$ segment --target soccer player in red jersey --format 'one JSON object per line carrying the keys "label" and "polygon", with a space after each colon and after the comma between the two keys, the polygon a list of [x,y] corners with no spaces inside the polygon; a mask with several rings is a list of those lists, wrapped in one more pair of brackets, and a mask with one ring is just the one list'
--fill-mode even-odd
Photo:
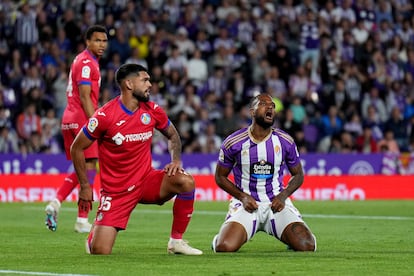
{"label": "soccer player in red jersey", "polygon": [[[98,107],[98,103],[101,80],[99,65],[98,60],[104,53],[108,45],[107,31],[105,27],[99,25],[95,25],[88,28],[85,35],[86,41],[86,49],[77,55],[72,63],[68,79],[67,94],[67,105],[64,112],[61,126],[67,160],[71,160],[70,151],[70,147],[75,137],[82,127],[93,114]],[[49,230],[56,231],[57,227],[57,216],[62,202],[72,191],[79,183],[75,171],[64,178],[64,182],[58,190],[56,198],[47,205],[45,210],[47,215],[46,220],[46,225]],[[96,167],[98,155],[98,146],[94,142],[84,153],[87,175],[90,185],[92,185],[96,174]],[[75,231],[81,233],[86,233],[90,231],[91,225],[88,220],[89,209],[78,208],[78,216],[75,225]]]}
{"label": "soccer player in red jersey", "polygon": [[[126,229],[130,215],[138,203],[145,204],[156,204],[161,205],[174,197],[172,230],[166,251],[171,254],[201,255],[203,251],[190,247],[182,238],[191,218],[194,202],[195,185],[193,177],[183,170],[181,158],[181,142],[179,134],[163,109],[155,103],[149,100],[151,86],[150,77],[147,70],[143,66],[136,64],[124,64],[116,71],[116,79],[122,94],[97,110],[78,134],[71,148],[71,154],[75,170],[80,181],[79,206],[89,210],[93,199],[84,156],[84,150],[91,146],[94,141],[98,141],[101,186],[100,201],[94,224],[86,242],[88,254],[111,254],[118,231]],[[151,146],[153,133],[156,128],[168,139],[171,162],[161,170],[152,168]]]}

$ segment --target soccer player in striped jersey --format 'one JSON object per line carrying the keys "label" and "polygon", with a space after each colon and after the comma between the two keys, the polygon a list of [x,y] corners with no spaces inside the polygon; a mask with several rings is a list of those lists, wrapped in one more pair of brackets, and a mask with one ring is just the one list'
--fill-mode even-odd
{"label": "soccer player in striped jersey", "polygon": [[[275,104],[271,96],[267,94],[259,94],[252,99],[250,105],[250,113],[253,121],[249,127],[238,130],[231,134],[222,142],[215,174],[215,178],[217,185],[232,196],[226,218],[218,233],[213,239],[212,248],[214,252],[236,252],[259,231],[266,232],[284,243],[290,248],[296,251],[316,251],[316,239],[289,198],[302,184],[304,179],[304,174],[296,145],[292,137],[282,130],[273,127],[276,117]],[[283,172],[286,167],[292,175],[285,188],[282,182]],[[234,179],[228,178],[232,171]]]}
{"label": "soccer player in striped jersey", "polygon": [[[122,94],[97,110],[78,134],[71,147],[71,155],[81,188],[79,194],[79,206],[89,209],[93,198],[85,163],[84,150],[92,145],[94,141],[98,141],[101,187],[99,205],[95,221],[86,243],[87,252],[93,254],[111,254],[118,231],[126,229],[131,214],[137,204],[156,204],[161,205],[174,197],[173,214],[173,219],[170,237],[167,247],[167,252],[171,254],[201,255],[202,251],[191,247],[182,238],[191,218],[194,203],[195,185],[193,177],[183,170],[181,159],[181,143],[179,134],[163,109],[154,102],[149,101],[151,85],[149,74],[143,66],[136,64],[124,64],[116,71],[116,79]],[[168,139],[171,162],[165,166],[163,170],[157,170],[152,167],[151,149],[153,132],[156,128]]]}

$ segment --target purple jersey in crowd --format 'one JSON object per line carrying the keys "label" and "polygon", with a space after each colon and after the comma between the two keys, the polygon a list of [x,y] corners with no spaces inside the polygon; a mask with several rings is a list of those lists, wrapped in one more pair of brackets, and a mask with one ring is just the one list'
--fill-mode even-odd
{"label": "purple jersey in crowd", "polygon": [[299,154],[295,143],[292,137],[285,132],[279,129],[273,129],[270,135],[262,141],[257,141],[251,136],[249,128],[243,128],[229,135],[224,141],[221,147],[218,161],[219,165],[229,168],[233,168],[234,181],[237,187],[246,193],[251,195],[255,200],[262,202],[270,202],[283,188],[282,178],[285,166],[290,167],[296,166],[300,161]]}

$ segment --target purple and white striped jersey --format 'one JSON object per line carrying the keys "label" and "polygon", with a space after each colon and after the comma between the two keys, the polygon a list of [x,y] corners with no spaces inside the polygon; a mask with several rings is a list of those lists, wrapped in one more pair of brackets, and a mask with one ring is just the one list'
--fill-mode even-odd
{"label": "purple and white striped jersey", "polygon": [[286,167],[295,167],[300,161],[299,154],[295,143],[292,137],[285,132],[279,129],[273,129],[270,135],[262,141],[256,141],[250,133],[249,128],[243,128],[233,133],[226,138],[222,144],[219,155],[218,164],[227,168],[232,168],[233,172],[235,185],[244,192],[251,195],[256,201],[263,202],[271,202],[274,197],[283,189],[282,177]]}

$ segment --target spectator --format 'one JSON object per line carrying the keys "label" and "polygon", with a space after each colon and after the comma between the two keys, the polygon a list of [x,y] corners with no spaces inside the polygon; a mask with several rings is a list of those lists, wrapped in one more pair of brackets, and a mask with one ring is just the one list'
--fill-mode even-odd
{"label": "spectator", "polygon": [[224,93],[227,88],[228,84],[228,81],[226,77],[224,68],[220,66],[218,66],[213,69],[213,71],[208,78],[207,83],[207,88],[208,92],[214,92],[219,99]]}
{"label": "spectator", "polygon": [[[45,113],[50,101],[54,100],[56,116],[60,117],[66,101],[65,93],[68,65],[75,53],[83,50],[85,46],[80,35],[88,23],[95,21],[107,26],[109,40],[114,44],[122,44],[117,36],[123,31],[122,40],[132,49],[139,48],[137,53],[116,49],[120,58],[146,66],[151,73],[165,67],[173,67],[168,59],[173,59],[172,47],[176,43],[186,45],[194,44],[194,49],[200,50],[202,63],[207,64],[206,77],[199,79],[193,75],[197,71],[178,62],[180,72],[177,76],[173,69],[152,74],[151,79],[158,83],[159,92],[168,102],[168,109],[175,106],[185,84],[190,80],[197,85],[196,94],[204,100],[210,91],[214,91],[216,100],[231,103],[237,114],[257,91],[269,93],[278,98],[287,107],[292,103],[292,95],[299,95],[306,112],[306,117],[314,124],[320,116],[326,115],[331,99],[333,88],[326,80],[336,83],[337,75],[345,81],[345,91],[350,103],[338,107],[344,124],[351,121],[352,113],[359,112],[362,122],[370,124],[375,139],[381,139],[383,123],[390,117],[391,108],[398,104],[406,119],[412,118],[410,99],[414,97],[414,54],[411,45],[414,40],[413,11],[412,3],[406,0],[396,1],[317,1],[307,0],[300,2],[288,0],[274,2],[264,1],[195,1],[191,2],[167,0],[160,6],[161,1],[139,4],[135,1],[110,1],[104,8],[91,1],[80,1],[61,5],[55,1],[14,4],[9,1],[3,5],[0,14],[0,78],[3,87],[1,104],[10,110],[10,119],[14,122],[22,111],[30,87],[39,86],[44,104],[39,109],[39,114]],[[112,60],[113,54],[102,57],[102,85],[108,98],[119,93],[113,82],[113,74],[120,63]],[[329,79],[327,64],[328,50],[336,48],[336,63],[332,61],[333,80]],[[15,31],[23,21],[28,23],[34,32],[28,33]],[[30,79],[34,68],[41,82],[40,86]],[[378,89],[378,100],[371,98],[370,92]],[[371,118],[367,111],[371,105],[376,105]],[[29,38],[36,42],[22,43],[21,37]],[[284,82],[289,94],[287,98],[280,80]],[[303,65],[303,73],[295,72],[299,65]],[[175,34],[178,29],[184,39],[185,43]],[[275,73],[273,67],[278,67],[279,77],[274,77]],[[20,142],[21,150],[28,146]],[[229,95],[233,95],[234,100],[228,100]],[[382,111],[382,103],[387,107]],[[187,50],[193,47],[182,46]],[[313,59],[314,55],[322,58]],[[184,55],[185,59],[193,57]]]}
{"label": "spectator", "polygon": [[71,52],[73,55],[77,51],[76,47],[81,40],[82,42],[82,38],[81,36],[82,32],[79,25],[78,24],[76,19],[75,12],[71,7],[68,7],[64,12],[63,16],[62,17],[58,22],[61,27],[64,31],[67,37],[70,42],[71,48]]}
{"label": "spectator", "polygon": [[[227,89],[231,91],[232,91],[233,95],[234,105],[239,106],[243,104],[246,98],[247,88],[248,90],[249,81],[244,77],[243,72],[241,68],[236,68],[231,75],[230,78],[227,83]],[[286,85],[285,87],[285,94],[286,92]],[[269,83],[268,85],[274,85]],[[273,92],[272,95],[274,95]],[[276,95],[277,97],[277,92]]]}
{"label": "spectator", "polygon": [[303,105],[302,105],[300,97],[293,97],[292,101],[289,107],[289,108],[292,112],[293,120],[297,123],[301,125],[302,125],[306,117],[306,111]]}
{"label": "spectator", "polygon": [[40,5],[31,7],[29,1],[25,1],[21,3],[17,16],[15,24],[15,41],[19,50],[21,51],[22,55],[28,55],[31,47],[37,44],[39,40],[39,31],[36,23],[38,11],[34,10],[42,7]]}
{"label": "spectator", "polygon": [[343,119],[345,119],[346,115],[348,114],[348,110],[351,106],[349,97],[345,89],[345,82],[342,78],[337,78],[334,83],[334,89],[325,97],[323,105],[327,108],[329,109],[330,106],[336,106],[338,111],[338,115]]}
{"label": "spectator", "polygon": [[371,105],[367,107],[367,117],[362,117],[363,125],[366,125],[370,127],[371,127],[373,135],[376,141],[377,141],[383,138],[383,127],[384,123],[381,120],[376,109],[373,105]]}
{"label": "spectator", "polygon": [[341,132],[343,128],[343,122],[341,118],[339,117],[338,113],[338,109],[335,105],[330,105],[327,114],[322,116],[321,120],[322,126],[321,125],[322,130],[321,131],[324,137],[325,136],[331,136],[335,134],[337,134]]}
{"label": "spectator", "polygon": [[395,140],[397,141],[399,147],[402,151],[406,151],[408,147],[408,133],[407,129],[408,127],[406,119],[405,121],[398,106],[396,106],[392,109],[390,118],[385,122],[384,129],[386,130],[390,130],[393,132]]}
{"label": "spectator", "polygon": [[182,142],[183,153],[184,152],[191,152],[191,144],[194,138],[194,134],[192,130],[192,125],[193,121],[191,117],[184,110],[180,110],[176,116],[175,115],[176,119],[174,123],[181,138]]}
{"label": "spectator", "polygon": [[206,31],[202,30],[199,30],[196,36],[195,45],[195,47],[201,51],[203,59],[207,60],[210,56],[213,51],[213,47],[209,39],[208,40],[209,37]]}
{"label": "spectator", "polygon": [[266,79],[265,80],[266,90],[270,92],[272,96],[273,96],[281,100],[281,101],[285,101],[287,98],[287,88],[285,83],[280,77],[279,71],[278,67],[272,65],[270,69],[267,73]]}
{"label": "spectator", "polygon": [[182,54],[181,54],[179,49],[177,45],[172,45],[169,56],[163,65],[163,69],[164,73],[166,76],[170,76],[171,72],[174,70],[180,73],[180,77],[182,77],[186,76],[187,72],[187,57]]}
{"label": "spectator", "polygon": [[202,58],[202,53],[199,49],[195,49],[192,55],[192,57],[188,60],[187,67],[187,76],[190,81],[198,88],[202,88],[207,80],[208,76],[208,65],[206,61]]}
{"label": "spectator", "polygon": [[29,91],[33,89],[33,88],[37,88],[43,90],[45,89],[45,83],[44,79],[40,73],[39,68],[34,65],[31,65],[28,70],[26,74],[23,78],[21,82],[20,88],[22,98],[23,97],[27,97],[29,93]]}
{"label": "spectator", "polygon": [[351,115],[350,119],[345,122],[344,127],[344,131],[345,131],[351,134],[354,139],[362,134],[363,130],[361,119],[358,113],[356,112],[355,112]]}
{"label": "spectator", "polygon": [[375,109],[378,116],[379,116],[378,119],[383,123],[388,119],[388,115],[384,101],[381,98],[379,94],[379,90],[376,86],[372,86],[369,92],[365,94],[362,100],[361,109],[362,116],[364,120],[365,119],[368,118],[368,107],[371,106]]}
{"label": "spectator", "polygon": [[239,129],[240,127],[239,123],[239,119],[236,114],[234,108],[234,106],[228,105],[223,108],[223,115],[221,118],[217,119],[215,123],[216,127],[216,134],[222,139],[223,139],[232,132]]}
{"label": "spectator", "polygon": [[338,78],[339,70],[341,66],[341,58],[338,52],[338,48],[334,45],[330,47],[326,56],[322,57],[321,64],[321,74],[322,82],[326,84],[327,83],[334,84],[336,79]]}
{"label": "spectator", "polygon": [[224,98],[219,98],[216,94],[212,92],[208,92],[204,97],[202,102],[201,103],[200,109],[208,111],[207,112],[209,121],[215,121],[223,117],[223,111],[222,106],[226,104],[233,106],[233,102],[229,103],[226,103]]}
{"label": "spectator", "polygon": [[313,70],[317,70],[318,66],[319,56],[319,44],[320,46],[319,35],[320,35],[315,12],[311,8],[305,11],[306,16],[305,21],[301,26],[300,41],[301,42],[300,49],[301,50],[300,59],[302,65],[308,59],[312,59]]}
{"label": "spectator", "polygon": [[[138,47],[133,47],[131,51],[131,56],[126,59],[125,63],[132,63],[139,64],[145,67],[146,68],[148,68],[148,64],[146,60],[143,58],[141,58],[140,52],[140,48]],[[118,66],[119,68],[119,65]]]}
{"label": "spectator", "polygon": [[383,152],[398,154],[400,153],[400,151],[399,146],[397,142],[394,138],[394,134],[392,130],[390,129],[386,129],[384,132],[384,138],[378,141],[377,146],[380,151]]}
{"label": "spectator", "polygon": [[359,19],[356,24],[352,29],[351,32],[355,40],[355,46],[360,46],[364,44],[367,40],[369,36],[369,31],[366,26],[364,21],[361,19]]}
{"label": "spectator", "polygon": [[180,112],[184,112],[191,118],[195,118],[196,114],[198,114],[201,104],[201,99],[199,95],[197,95],[195,87],[191,82],[187,82],[184,87],[183,92],[178,95],[177,102],[174,106],[173,105],[169,111],[172,117],[173,117],[180,113]]}
{"label": "spectator", "polygon": [[216,134],[216,130],[215,125],[213,122],[209,122],[207,125],[205,132],[202,132],[197,135],[196,136],[195,140],[193,143],[192,148],[193,148],[192,152],[197,152],[214,154],[218,152],[220,148],[222,141],[221,137]]}
{"label": "spectator", "polygon": [[16,126],[18,137],[26,141],[30,139],[33,135],[31,134],[36,133],[40,136],[42,130],[41,125],[41,118],[40,116],[36,114],[36,107],[34,103],[30,102],[25,106],[25,107],[22,113],[20,113],[17,117]]}
{"label": "spectator", "polygon": [[0,125],[0,153],[5,154],[15,153],[19,153],[18,141],[18,137],[10,126],[2,125]]}
{"label": "spectator", "polygon": [[369,125],[365,125],[363,129],[363,133],[359,136],[356,139],[355,143],[356,149],[358,153],[374,153],[378,152],[378,146],[376,141],[372,134],[372,130],[370,126]]}
{"label": "spectator", "polygon": [[239,21],[237,25],[237,40],[241,43],[242,43],[244,47],[248,45],[252,41],[255,28],[251,20],[251,13],[247,10],[241,10],[240,13],[240,17]]}
{"label": "spectator", "polygon": [[289,108],[285,110],[283,118],[280,119],[280,128],[281,128],[286,131],[290,136],[295,135],[296,132],[303,130],[303,128],[302,124],[294,120],[294,113],[292,109],[290,108]]}
{"label": "spectator", "polygon": [[300,98],[304,98],[311,86],[311,81],[309,77],[306,73],[305,68],[302,66],[298,66],[296,70],[296,73],[291,75],[289,81],[289,96],[299,96]]}
{"label": "spectator", "polygon": [[108,56],[111,57],[116,54],[118,54],[120,58],[120,62],[123,63],[131,56],[131,48],[127,39],[126,28],[126,26],[120,26],[116,28],[115,36],[116,37],[111,40],[109,40],[108,49]]}
{"label": "spectator", "polygon": [[181,55],[187,57],[192,55],[195,49],[195,45],[193,41],[194,40],[189,39],[187,29],[182,26],[177,29],[176,35],[174,40],[173,38],[173,42],[177,47],[180,54]]}
{"label": "spectator", "polygon": [[354,103],[357,103],[358,106],[360,106],[360,101],[362,94],[362,87],[366,80],[366,76],[361,72],[358,65],[353,63],[344,63],[343,66],[344,70],[342,79],[347,81],[344,82],[346,93],[350,101]]}

